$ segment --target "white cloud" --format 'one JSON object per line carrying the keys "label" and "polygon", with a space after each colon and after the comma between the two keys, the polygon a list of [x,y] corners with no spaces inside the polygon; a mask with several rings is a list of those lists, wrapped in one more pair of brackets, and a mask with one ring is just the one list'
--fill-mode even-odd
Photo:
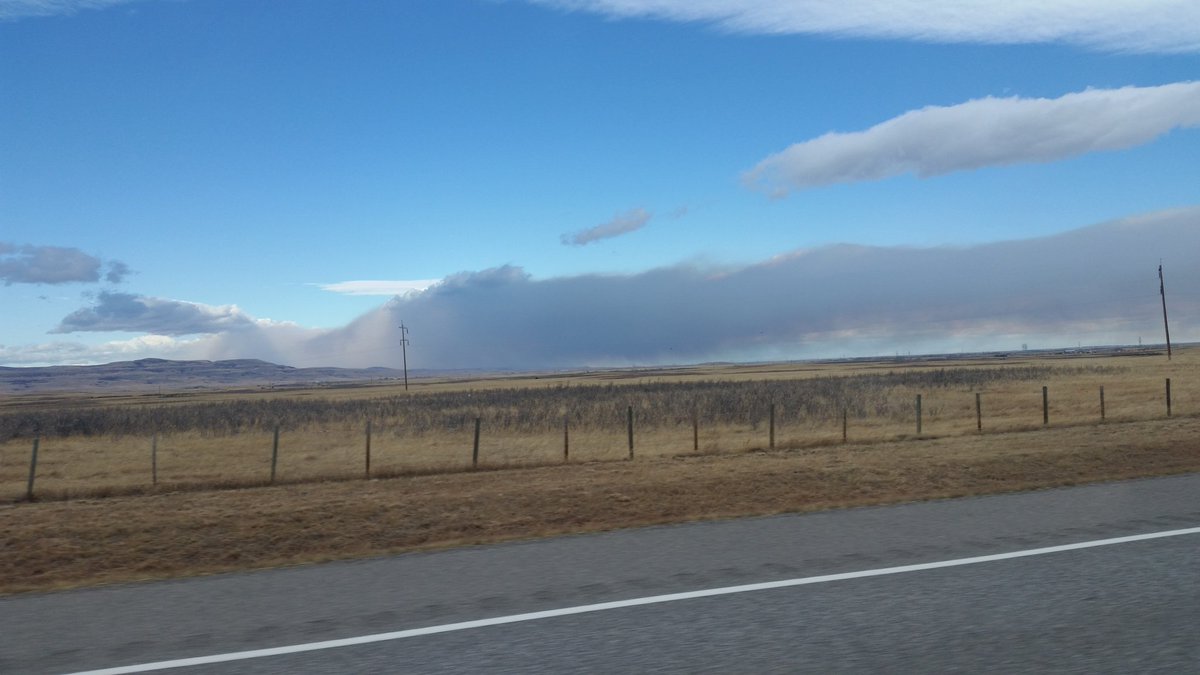
{"label": "white cloud", "polygon": [[1185,82],[1151,87],[1127,87],[1116,89],[1090,89],[1053,99],[1005,98],[989,97],[947,107],[932,106],[908,112],[861,132],[831,133],[797,144],[765,159],[744,175],[745,182],[775,194],[829,184],[880,179],[911,172],[922,177],[984,167],[1058,160],[1097,151],[1122,149],[1144,144],[1176,128],[1200,126],[1200,82]]}
{"label": "white cloud", "polygon": [[100,9],[111,6],[131,3],[139,0],[0,0],[0,20],[13,20],[26,17],[65,15],[73,14],[81,10]]}
{"label": "white cloud", "polygon": [[346,295],[365,296],[385,296],[404,295],[408,293],[422,291],[440,282],[440,279],[426,279],[422,280],[362,280],[348,281],[324,284],[316,284],[323,290]]}
{"label": "white cloud", "polygon": [[652,219],[652,213],[640,207],[615,215],[610,221],[583,230],[571,235],[563,235],[561,239],[563,244],[581,246],[600,240],[617,237],[643,228]]}
{"label": "white cloud", "polygon": [[588,11],[616,18],[645,18],[674,21],[713,23],[731,31],[768,34],[803,34],[910,40],[926,42],[1004,44],[1062,43],[1108,51],[1135,52],[1193,53],[1200,50],[1200,4],[1192,0],[1006,0],[1002,2],[981,2],[977,0],[731,0],[529,0],[533,3],[570,10]]}
{"label": "white cloud", "polygon": [[233,305],[218,306],[114,292],[100,292],[93,306],[78,310],[65,317],[53,333],[91,332],[143,332],[156,335],[173,336],[216,333],[254,326],[260,323]]}

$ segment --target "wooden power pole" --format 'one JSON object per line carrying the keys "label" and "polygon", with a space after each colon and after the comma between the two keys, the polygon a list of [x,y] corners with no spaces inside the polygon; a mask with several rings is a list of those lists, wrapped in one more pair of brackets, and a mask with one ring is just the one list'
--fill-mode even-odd
{"label": "wooden power pole", "polygon": [[406,336],[409,330],[402,322],[400,326],[401,336],[402,355],[404,375],[404,382],[405,390],[408,391],[408,380],[407,367],[406,348],[409,341]]}
{"label": "wooden power pole", "polygon": [[1160,295],[1162,300],[1162,304],[1168,360],[1171,360],[1172,355],[1166,304],[1165,297],[1165,285],[1162,265],[1161,261],[1158,270],[1160,281]]}

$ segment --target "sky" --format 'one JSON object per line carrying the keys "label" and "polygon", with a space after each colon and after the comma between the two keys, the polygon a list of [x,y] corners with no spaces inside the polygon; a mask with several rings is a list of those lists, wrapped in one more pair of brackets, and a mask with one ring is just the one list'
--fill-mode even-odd
{"label": "sky", "polygon": [[552,0],[0,0],[0,366],[88,364],[144,358],[199,359],[256,358],[293,366],[400,366],[400,322],[408,328],[408,366],[415,369],[543,369],[1032,349],[1163,342],[1158,267],[1164,271],[1173,342],[1200,341],[1200,4],[1192,0]]}

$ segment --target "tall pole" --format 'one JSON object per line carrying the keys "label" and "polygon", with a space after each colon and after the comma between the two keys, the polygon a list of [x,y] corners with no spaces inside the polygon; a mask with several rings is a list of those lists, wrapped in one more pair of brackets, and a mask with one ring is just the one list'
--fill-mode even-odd
{"label": "tall pole", "polygon": [[1158,270],[1160,281],[1160,295],[1162,299],[1162,303],[1164,322],[1164,327],[1166,338],[1168,360],[1171,360],[1171,347],[1169,331],[1169,325],[1167,319],[1167,311],[1165,297],[1165,286],[1161,261]]}
{"label": "tall pole", "polygon": [[402,322],[400,326],[402,353],[404,373],[404,380],[405,390],[408,391],[408,377],[407,370],[406,347],[409,342],[406,336],[409,330]]}

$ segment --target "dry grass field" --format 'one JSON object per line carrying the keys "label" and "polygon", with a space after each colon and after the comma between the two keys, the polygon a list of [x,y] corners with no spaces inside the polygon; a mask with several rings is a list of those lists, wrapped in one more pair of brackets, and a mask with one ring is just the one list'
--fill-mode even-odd
{"label": "dry grass field", "polygon": [[[633,409],[635,455],[640,458],[771,449],[771,408],[775,406],[775,449],[794,449],[842,443],[882,442],[917,437],[916,396],[921,395],[921,437],[936,438],[977,434],[976,393],[980,402],[983,431],[989,434],[1043,427],[1042,386],[1048,387],[1049,427],[1100,423],[1100,388],[1104,388],[1106,422],[1165,418],[1165,380],[1172,378],[1172,412],[1175,416],[1200,415],[1200,350],[1186,350],[1168,362],[1162,355],[1017,359],[979,361],[731,366],[420,383],[407,394],[393,385],[306,390],[83,398],[16,399],[0,405],[0,501],[26,498],[33,438],[39,437],[35,495],[41,501],[122,494],[259,485],[270,481],[273,455],[276,481],[285,483],[365,477],[367,470],[367,422],[371,422],[370,469],[372,477],[466,470],[474,464],[474,419],[480,418],[479,468],[534,466],[570,462],[616,460],[628,457],[628,410]],[[281,429],[276,453],[274,427]]]}
{"label": "dry grass field", "polygon": [[[409,394],[386,387],[119,397],[19,399],[0,405],[0,500],[0,593],[373,555],[424,548],[649,524],[944,497],[1200,470],[1200,350],[1165,356],[1068,357],[944,363],[922,362],[712,367],[419,383]],[[20,425],[40,424],[36,501],[24,501],[32,440]],[[276,486],[267,486],[274,428],[281,428]],[[480,471],[470,472],[475,418],[481,418]],[[628,457],[627,408],[634,408],[636,462],[618,461]],[[366,420],[372,422],[372,481],[364,480]],[[150,422],[157,428],[157,485],[152,485]],[[1166,417],[1165,378],[1172,378],[1172,416]],[[1049,390],[1049,425],[1043,425],[1042,386]],[[916,433],[915,397],[922,395],[922,432]],[[775,450],[770,450],[770,405],[775,404]],[[570,462],[563,465],[564,418],[568,426]],[[976,429],[976,393],[982,402],[983,434]],[[1105,389],[1105,422],[1100,421],[1100,386]],[[848,443],[842,440],[842,410],[846,411]],[[189,419],[209,426],[188,429]]]}

